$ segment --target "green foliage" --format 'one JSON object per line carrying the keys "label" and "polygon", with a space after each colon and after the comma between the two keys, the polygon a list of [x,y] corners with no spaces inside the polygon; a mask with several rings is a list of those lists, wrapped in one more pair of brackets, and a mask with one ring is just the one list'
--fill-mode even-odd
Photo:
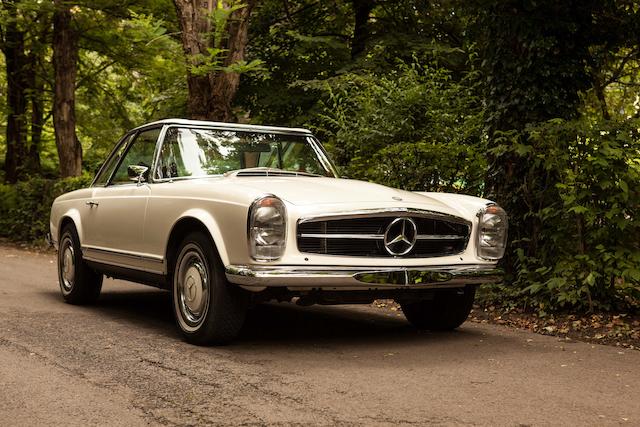
{"label": "green foliage", "polygon": [[[640,119],[630,119],[623,122],[602,121],[596,122],[583,119],[570,121],[554,120],[527,128],[526,142],[499,145],[495,150],[504,150],[530,166],[532,170],[544,171],[545,176],[555,176],[551,181],[533,177],[524,181],[518,191],[529,200],[545,201],[538,205],[527,205],[528,215],[524,220],[538,225],[536,234],[513,242],[511,250],[516,254],[514,276],[510,285],[521,291],[521,295],[541,310],[568,308],[577,309],[625,309],[640,304],[640,167]],[[535,257],[526,253],[535,246]],[[553,183],[553,189],[541,184]]]}
{"label": "green foliage", "polygon": [[402,66],[385,76],[348,73],[322,84],[327,88],[327,97],[317,130],[326,137],[339,162],[350,177],[373,181],[400,188],[423,191],[463,191],[474,194],[481,193],[485,171],[484,148],[481,136],[482,118],[478,101],[473,94],[473,74],[461,82],[453,80],[447,70],[429,66]]}
{"label": "green foliage", "polygon": [[[142,8],[145,12],[127,10],[125,16],[105,16],[100,10],[84,9],[76,18],[80,26],[88,28],[83,34],[79,68],[79,87],[77,93],[76,111],[78,122],[77,132],[85,153],[83,161],[85,169],[92,173],[104,159],[118,139],[127,131],[143,123],[167,117],[184,115],[186,99],[186,71],[184,67],[181,45],[168,32],[174,30],[173,23],[146,12],[147,8]],[[170,1],[161,1],[165,8],[173,12],[173,6]]]}
{"label": "green foliage", "polygon": [[266,71],[261,60],[255,59],[248,61],[238,61],[231,63],[227,63],[227,59],[228,49],[224,48],[227,35],[227,28],[229,23],[233,18],[232,14],[247,6],[238,1],[224,2],[220,0],[212,0],[216,3],[207,17],[212,30],[208,33],[202,33],[203,39],[212,39],[212,47],[208,47],[205,53],[201,53],[188,58],[188,69],[191,74],[202,76],[217,72],[246,74],[251,73],[259,74]]}
{"label": "green foliage", "polygon": [[[523,0],[440,0],[357,1],[262,0],[252,12],[246,61],[226,65],[225,31],[232,13],[243,7],[242,1],[215,1],[204,37],[213,42],[208,52],[186,59],[179,39],[180,31],[172,0],[98,1],[73,3],[74,24],[81,35],[77,97],[77,131],[84,150],[84,169],[93,172],[125,131],[144,122],[171,116],[186,116],[187,71],[200,75],[216,72],[239,72],[242,78],[235,107],[243,122],[313,127],[349,176],[405,189],[462,192],[493,198],[509,211],[511,241],[504,264],[510,276],[506,285],[495,287],[506,304],[527,304],[543,314],[551,310],[640,307],[639,151],[640,105],[640,10],[637,3],[624,0]],[[26,37],[25,53],[38,53],[26,72],[35,74],[43,87],[40,94],[46,119],[40,144],[41,178],[32,178],[13,187],[0,186],[0,235],[18,240],[37,240],[46,232],[50,205],[55,195],[85,185],[89,179],[55,181],[58,163],[50,112],[52,103],[51,32],[52,2],[18,0],[15,17],[0,7],[0,27],[14,18]],[[369,5],[369,17],[356,26],[357,5]],[[0,128],[6,122],[6,107],[0,104]],[[0,92],[7,92],[6,75],[0,74]],[[7,149],[0,135],[0,157]]]}
{"label": "green foliage", "polygon": [[638,123],[628,113],[636,110],[628,97],[615,121],[608,121],[606,86],[618,81],[626,85],[633,80],[624,69],[636,50],[627,46],[638,29],[637,9],[621,7],[624,1],[509,1],[477,0],[475,4],[485,91],[485,112],[490,170],[486,182],[487,194],[510,213],[510,248],[506,253],[505,266],[510,274],[510,283],[502,288],[510,296],[523,299],[541,312],[561,308],[586,309],[638,306],[638,223],[633,213],[638,203]]}
{"label": "green foliage", "polygon": [[49,231],[49,216],[51,206],[55,198],[64,193],[88,186],[91,181],[91,177],[87,175],[78,177],[55,180],[36,177],[12,185],[0,184],[0,236],[17,241],[41,241]]}
{"label": "green foliage", "polygon": [[301,125],[312,119],[320,110],[317,105],[322,89],[317,90],[303,83],[310,81],[321,81],[334,76],[350,62],[350,52],[348,42],[341,34],[348,32],[349,20],[347,3],[342,1],[335,3],[320,2],[314,7],[307,7],[304,1],[289,1],[291,14],[283,13],[281,1],[272,0],[264,2],[251,19],[251,41],[247,51],[247,57],[261,59],[269,73],[242,75],[238,96],[238,103],[245,111],[249,111],[253,122],[263,124],[292,125]]}
{"label": "green foliage", "polygon": [[[73,23],[80,36],[80,51],[76,98],[77,133],[83,148],[83,167],[91,173],[126,131],[145,122],[170,116],[184,116],[186,101],[186,73],[182,48],[176,38],[178,32],[173,3],[169,0],[138,0],[131,2],[115,2],[111,0],[99,0],[90,2],[78,2],[73,8]],[[36,76],[43,86],[39,94],[45,120],[39,151],[42,166],[41,175],[54,178],[58,173],[58,156],[52,124],[53,85],[51,61],[51,26],[53,3],[30,0],[16,1],[20,27],[25,33],[27,53],[37,52],[38,56],[25,72]],[[3,132],[0,136],[0,154],[4,159],[5,144]],[[6,89],[6,75],[0,75],[0,88]],[[7,17],[0,14],[0,26]],[[0,123],[4,123],[7,117],[3,114]],[[5,113],[3,103],[0,107],[0,113]],[[4,67],[4,57],[0,63]]]}

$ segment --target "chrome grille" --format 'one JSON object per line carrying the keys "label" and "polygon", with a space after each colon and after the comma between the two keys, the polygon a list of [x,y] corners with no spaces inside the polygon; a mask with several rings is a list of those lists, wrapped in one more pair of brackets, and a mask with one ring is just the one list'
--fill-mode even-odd
{"label": "chrome grille", "polygon": [[394,257],[385,248],[384,239],[385,231],[396,218],[403,217],[410,218],[415,223],[417,234],[414,247],[404,257],[434,257],[451,255],[461,253],[466,248],[470,233],[470,227],[468,223],[458,218],[445,216],[420,216],[399,213],[385,216],[363,216],[351,218],[321,219],[306,219],[299,222],[297,230],[297,243],[299,251],[305,253],[368,257]]}

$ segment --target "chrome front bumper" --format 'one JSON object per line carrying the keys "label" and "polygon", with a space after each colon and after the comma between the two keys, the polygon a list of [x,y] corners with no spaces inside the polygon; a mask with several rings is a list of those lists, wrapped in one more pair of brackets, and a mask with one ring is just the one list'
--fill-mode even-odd
{"label": "chrome front bumper", "polygon": [[286,287],[292,289],[334,289],[347,290],[370,289],[425,288],[456,287],[467,285],[477,285],[485,283],[498,283],[502,281],[503,272],[494,265],[459,265],[424,267],[398,267],[373,269],[369,267],[321,267],[311,268],[300,266],[245,266],[231,265],[226,268],[226,277],[230,282],[252,290],[259,290],[269,287]]}

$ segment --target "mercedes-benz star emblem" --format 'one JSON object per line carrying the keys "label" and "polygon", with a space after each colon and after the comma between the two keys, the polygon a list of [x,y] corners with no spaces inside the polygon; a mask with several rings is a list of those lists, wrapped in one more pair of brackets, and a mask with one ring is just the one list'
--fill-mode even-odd
{"label": "mercedes-benz star emblem", "polygon": [[384,242],[385,248],[389,254],[396,256],[404,255],[410,252],[415,245],[417,237],[417,227],[414,221],[410,218],[397,218],[391,222],[387,228],[384,235]]}

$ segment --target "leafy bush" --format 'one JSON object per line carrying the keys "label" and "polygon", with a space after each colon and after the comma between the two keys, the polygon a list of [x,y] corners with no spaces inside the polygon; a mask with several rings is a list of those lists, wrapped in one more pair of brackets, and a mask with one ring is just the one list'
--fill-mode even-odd
{"label": "leafy bush", "polygon": [[88,186],[91,181],[91,177],[85,175],[78,177],[55,180],[40,178],[34,178],[12,185],[0,184],[0,236],[17,241],[33,241],[42,240],[49,230],[49,218],[51,206],[55,198],[64,193]]}
{"label": "leafy bush", "polygon": [[631,119],[621,123],[612,121],[594,122],[583,120],[567,121],[555,120],[527,129],[527,141],[502,146],[497,149],[509,149],[516,155],[526,158],[532,170],[557,177],[554,188],[546,188],[544,176],[528,176],[522,183],[521,192],[530,200],[545,201],[539,205],[528,205],[529,214],[515,220],[532,221],[538,224],[536,235],[514,241],[512,250],[515,254],[513,285],[539,310],[570,308],[587,309],[623,309],[640,306],[640,165],[640,120]]}
{"label": "leafy bush", "polygon": [[314,126],[320,135],[325,137],[332,152],[350,177],[367,180],[410,190],[431,191],[439,190],[460,191],[476,194],[481,192],[486,167],[484,159],[484,145],[481,137],[482,123],[481,109],[475,96],[471,75],[461,83],[453,80],[449,72],[441,68],[402,65],[392,73],[383,76],[348,73],[332,79],[325,88],[327,94],[320,123]]}

